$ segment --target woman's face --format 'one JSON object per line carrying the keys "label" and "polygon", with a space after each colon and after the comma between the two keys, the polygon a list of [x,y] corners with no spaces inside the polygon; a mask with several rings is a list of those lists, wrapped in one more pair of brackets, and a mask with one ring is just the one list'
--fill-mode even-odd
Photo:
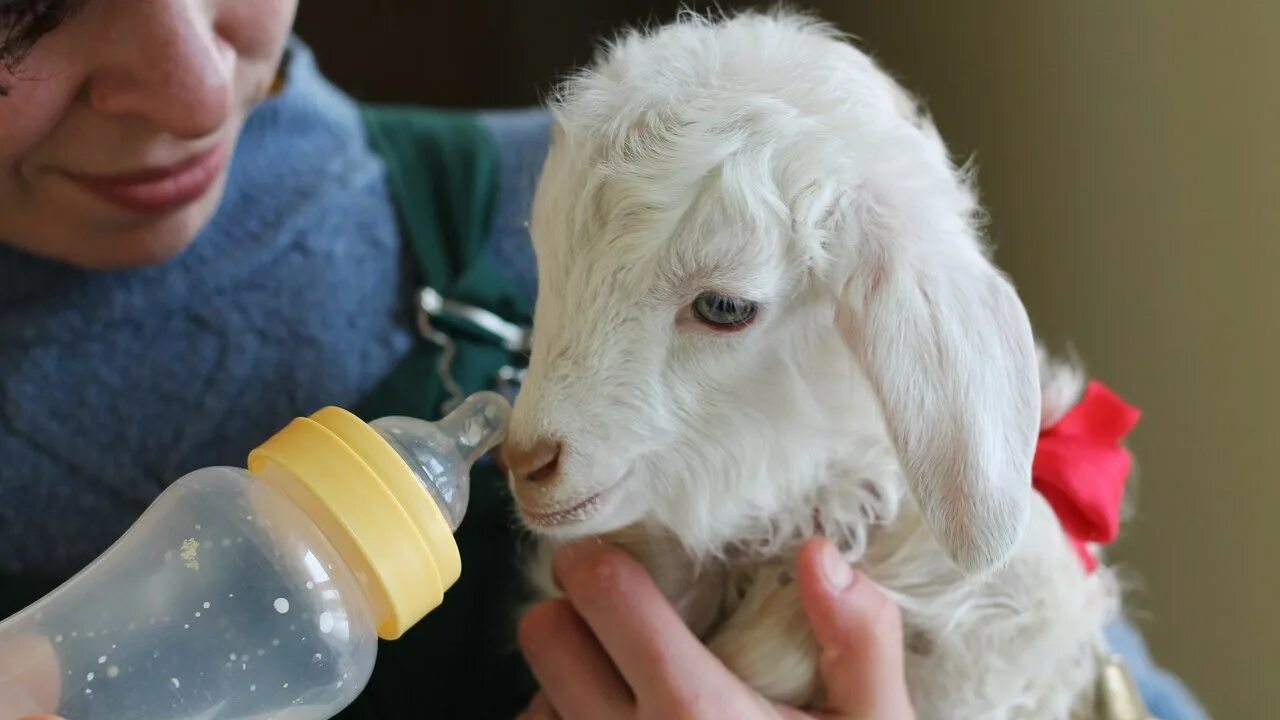
{"label": "woman's face", "polygon": [[161,262],[180,254],[212,216],[222,196],[230,155],[248,112],[271,88],[298,0],[86,0],[62,25],[38,41],[14,75],[0,69],[0,84],[9,87],[9,97],[0,99],[0,240],[32,253],[88,269],[128,268]]}

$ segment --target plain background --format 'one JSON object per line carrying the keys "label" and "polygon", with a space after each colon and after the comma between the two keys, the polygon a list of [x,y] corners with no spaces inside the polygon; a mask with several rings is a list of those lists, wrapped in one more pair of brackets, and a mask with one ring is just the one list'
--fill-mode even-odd
{"label": "plain background", "polygon": [[[1280,387],[1273,368],[1280,346],[1277,231],[1280,227],[1280,2],[1161,0],[1103,2],[1093,0],[876,2],[802,2],[851,33],[927,104],[957,158],[976,155],[998,261],[1012,275],[1042,336],[1057,350],[1076,349],[1090,371],[1146,412],[1131,441],[1139,463],[1136,515],[1113,554],[1138,583],[1128,599],[1159,660],[1182,677],[1220,718],[1280,717],[1280,614],[1274,611],[1280,591],[1280,530],[1274,519],[1280,503]],[[677,3],[616,0],[420,2],[304,0],[298,27],[333,80],[363,99],[460,107],[499,107],[536,103],[562,72],[589,59],[595,41],[625,23],[671,19]]]}

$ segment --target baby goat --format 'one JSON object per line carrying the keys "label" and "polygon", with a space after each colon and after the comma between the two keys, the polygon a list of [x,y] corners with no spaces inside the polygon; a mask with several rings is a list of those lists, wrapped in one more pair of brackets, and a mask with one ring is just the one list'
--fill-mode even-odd
{"label": "baby goat", "polygon": [[506,453],[519,510],[541,545],[537,566],[549,594],[548,547],[583,536],[608,536],[639,556],[694,631],[740,677],[771,699],[804,705],[821,701],[816,650],[790,570],[796,548],[808,537],[825,534],[904,610],[909,687],[920,718],[1089,718],[1105,625],[1120,610],[1116,583],[1105,567],[1088,573],[1045,499],[1031,488],[1032,462],[1039,433],[1074,405],[1082,387],[1075,373],[1044,361],[1019,296],[990,260],[979,233],[979,206],[964,170],[954,167],[933,124],[876,64],[821,23],[789,14],[746,14],[719,21],[692,18],[616,40],[593,66],[567,80],[552,104],[556,133],[535,198],[530,225],[540,273],[531,366],[517,402]]}

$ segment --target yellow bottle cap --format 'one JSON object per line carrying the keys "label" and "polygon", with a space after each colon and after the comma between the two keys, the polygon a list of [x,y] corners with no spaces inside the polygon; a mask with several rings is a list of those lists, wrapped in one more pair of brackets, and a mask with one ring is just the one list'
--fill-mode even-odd
{"label": "yellow bottle cap", "polygon": [[458,579],[461,569],[460,555],[448,522],[423,484],[392,446],[373,428],[345,410],[333,406],[295,420],[249,455],[248,469],[266,483],[288,495],[318,525],[356,575],[373,607],[380,638],[396,639],[442,602],[444,592]]}

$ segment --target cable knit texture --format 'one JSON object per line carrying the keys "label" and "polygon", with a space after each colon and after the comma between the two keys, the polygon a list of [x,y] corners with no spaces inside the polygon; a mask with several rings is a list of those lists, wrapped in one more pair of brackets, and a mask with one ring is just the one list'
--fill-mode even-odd
{"label": "cable knit texture", "polygon": [[25,255],[0,244],[0,568],[0,573],[68,574],[82,567],[121,535],[165,486],[190,470],[217,464],[242,465],[247,452],[293,417],[329,404],[348,405],[358,400],[404,356],[411,344],[407,263],[379,159],[368,149],[356,105],[321,79],[307,48],[294,43],[287,91],[253,112],[232,162],[226,198],[213,221],[181,257],[162,266],[124,272],[88,273]]}

